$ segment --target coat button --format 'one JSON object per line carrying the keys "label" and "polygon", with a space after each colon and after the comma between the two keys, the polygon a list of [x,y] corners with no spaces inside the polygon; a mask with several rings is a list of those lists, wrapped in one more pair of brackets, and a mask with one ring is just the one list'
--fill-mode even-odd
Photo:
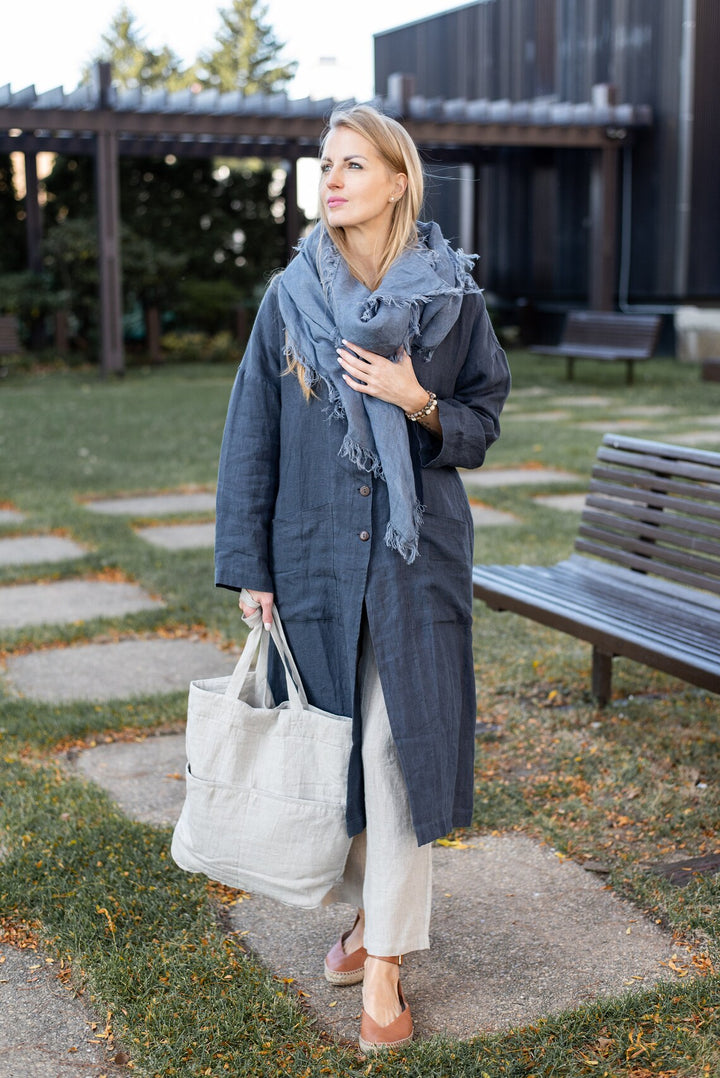
{"label": "coat button", "polygon": [[369,496],[371,492],[371,487],[364,485],[359,488],[359,493],[363,496]]}
{"label": "coat button", "polygon": [[364,542],[368,541],[370,538],[370,534],[368,531],[364,530],[359,533],[359,538]]}

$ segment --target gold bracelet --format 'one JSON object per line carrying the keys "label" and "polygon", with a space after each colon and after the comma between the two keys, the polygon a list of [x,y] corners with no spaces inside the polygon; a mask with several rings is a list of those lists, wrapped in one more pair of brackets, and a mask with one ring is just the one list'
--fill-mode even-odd
{"label": "gold bracelet", "polygon": [[411,421],[416,422],[419,418],[430,415],[435,408],[437,408],[438,403],[436,394],[428,390],[428,401],[424,407],[413,413],[405,413],[407,419]]}

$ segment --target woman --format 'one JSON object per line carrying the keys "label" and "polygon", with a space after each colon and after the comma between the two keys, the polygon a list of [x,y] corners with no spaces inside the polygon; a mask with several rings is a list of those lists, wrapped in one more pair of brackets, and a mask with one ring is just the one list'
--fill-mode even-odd
{"label": "woman", "polygon": [[418,151],[402,126],[367,105],[334,112],[321,148],[320,221],[284,272],[273,280],[261,305],[230,401],[221,456],[217,498],[216,583],[223,587],[248,590],[256,605],[240,600],[244,615],[260,607],[267,627],[275,600],[311,704],[353,717],[353,747],[348,777],[347,826],[352,842],[344,877],[327,898],[356,904],[357,920],[325,957],[325,975],[334,985],[363,982],[362,1051],[404,1043],[412,1037],[412,1019],[399,984],[401,954],[429,947],[431,842],[471,820],[476,706],[471,634],[473,521],[457,467],[477,468],[499,433],[498,417],[511,384],[506,360],[492,330],[481,293],[469,273],[473,260],[449,248],[436,225],[417,222],[424,191]]}

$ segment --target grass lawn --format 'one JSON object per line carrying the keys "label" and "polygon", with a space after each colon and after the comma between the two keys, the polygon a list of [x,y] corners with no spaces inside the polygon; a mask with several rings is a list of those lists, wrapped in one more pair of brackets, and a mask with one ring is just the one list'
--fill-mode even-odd
{"label": "grass lawn", "polygon": [[[37,941],[108,1021],[106,1033],[129,1054],[135,1074],[153,1076],[365,1075],[500,1078],[603,1076],[697,1078],[720,1075],[720,875],[699,875],[681,889],[645,869],[646,863],[720,853],[720,699],[637,664],[615,660],[613,701],[600,712],[589,697],[590,647],[510,614],[493,614],[477,603],[475,627],[481,734],[478,739],[475,826],[479,832],[517,830],[550,843],[570,858],[603,862],[611,885],[698,954],[695,973],[654,990],[600,1002],[527,1027],[462,1043],[433,1038],[387,1058],[363,1061],[352,1046],[337,1045],[317,1031],[293,988],[270,975],[222,928],[225,893],[179,871],[169,857],[169,831],[133,823],[122,816],[100,790],[68,777],[58,764],[60,749],[142,729],[182,725],[185,693],[127,702],[52,706],[0,695],[0,939]],[[103,381],[83,370],[13,374],[0,384],[0,506],[24,511],[26,523],[0,525],[0,535],[63,533],[89,546],[87,558],[54,565],[0,568],[0,584],[89,576],[134,580],[167,602],[162,610],[59,627],[34,627],[0,634],[2,654],[129,633],[203,634],[221,643],[237,642],[241,630],[233,599],[212,586],[212,554],[206,550],[165,552],[140,540],[127,520],[88,513],[80,503],[91,496],[213,487],[222,427],[233,371],[223,365],[132,370],[124,379]],[[566,383],[562,361],[537,361],[519,352],[511,356],[515,389],[488,466],[542,465],[574,472],[578,481],[559,488],[509,487],[479,491],[483,503],[514,514],[517,524],[487,527],[476,532],[476,561],[548,563],[570,554],[578,517],[534,502],[537,493],[584,492],[601,432],[643,423],[631,433],[675,442],[703,430],[720,446],[720,384],[701,383],[697,371],[663,358],[639,368],[629,390],[622,369],[587,363]]]}

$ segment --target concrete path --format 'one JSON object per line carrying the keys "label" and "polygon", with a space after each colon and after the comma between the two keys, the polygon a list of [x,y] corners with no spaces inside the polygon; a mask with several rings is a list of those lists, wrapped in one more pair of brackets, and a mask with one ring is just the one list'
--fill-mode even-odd
{"label": "concrete path", "polygon": [[152,517],[171,514],[215,511],[215,492],[194,492],[184,493],[180,492],[133,497],[120,497],[90,501],[84,503],[85,508],[92,512],[114,515],[122,515],[136,517]]}
{"label": "concrete path", "polygon": [[93,643],[61,648],[45,649],[25,654],[11,655],[6,659],[5,676],[11,691],[31,699],[57,703],[73,700],[104,700],[130,698],[187,689],[190,681],[196,678],[222,676],[231,673],[237,661],[236,657],[208,642],[194,640],[145,637],[109,643]]}
{"label": "concrete path", "polygon": [[0,539],[0,565],[35,565],[43,563],[52,563],[82,557],[87,553],[87,549],[69,538],[54,536],[17,536]]}
{"label": "concrete path", "polygon": [[[605,889],[604,880],[555,855],[551,850],[521,835],[475,837],[467,848],[434,847],[434,906],[431,951],[409,956],[403,978],[421,1037],[438,1032],[465,1039],[480,1031],[508,1028],[593,1000],[648,986],[674,976],[666,964],[675,952],[672,938],[643,916],[641,911]],[[282,978],[291,977],[325,1028],[351,1040],[356,1036],[361,997],[359,988],[338,989],[327,984],[322,973],[323,957],[338,935],[352,924],[352,910],[340,905],[306,912],[254,895],[231,908],[231,923],[263,963]],[[145,738],[136,743],[119,742],[80,752],[66,766],[106,789],[129,817],[159,825],[174,826],[184,799],[184,734]]]}
{"label": "concrete path", "polygon": [[21,512],[17,510],[9,508],[0,508],[0,525],[12,525],[22,523],[25,519],[25,515]]}
{"label": "concrete path", "polygon": [[558,483],[578,483],[582,481],[580,476],[559,470],[544,468],[481,468],[476,470],[460,470],[460,476],[466,486],[479,488],[530,485],[542,485]]}
{"label": "concrete path", "polygon": [[627,418],[623,419],[614,418],[604,421],[585,421],[573,424],[579,429],[604,433],[643,431],[655,425],[649,420]]}
{"label": "concrete path", "polygon": [[182,524],[146,527],[136,529],[136,534],[154,546],[173,551],[198,548],[213,548],[215,540],[215,523],[199,523],[197,524]]}
{"label": "concrete path", "polygon": [[533,497],[533,501],[547,507],[565,511],[580,513],[584,507],[586,498],[584,494],[559,494],[553,495],[537,496]]}
{"label": "concrete path", "polygon": [[481,503],[472,498],[469,498],[470,507],[473,520],[475,527],[481,527],[514,524],[519,523],[518,519],[515,515],[508,512],[492,508]]}
{"label": "concrete path", "polygon": [[[127,1073],[126,1068],[118,1066],[106,1052],[105,1041],[96,1034],[104,1031],[104,1020],[90,1012],[82,999],[78,998],[58,980],[55,965],[47,962],[41,953],[5,945],[0,941],[0,1078],[106,1078],[110,1073],[120,1075]],[[98,1029],[91,1029],[94,1021]]]}
{"label": "concrete path", "polygon": [[44,584],[11,585],[0,588],[0,629],[15,629],[30,625],[49,624],[63,624],[103,617],[117,617],[145,610],[163,608],[163,602],[152,597],[137,584],[78,579],[71,579]]}
{"label": "concrete path", "polygon": [[672,439],[674,443],[681,445],[690,446],[709,447],[720,445],[720,420],[717,431],[702,430],[685,433],[674,434]]}

